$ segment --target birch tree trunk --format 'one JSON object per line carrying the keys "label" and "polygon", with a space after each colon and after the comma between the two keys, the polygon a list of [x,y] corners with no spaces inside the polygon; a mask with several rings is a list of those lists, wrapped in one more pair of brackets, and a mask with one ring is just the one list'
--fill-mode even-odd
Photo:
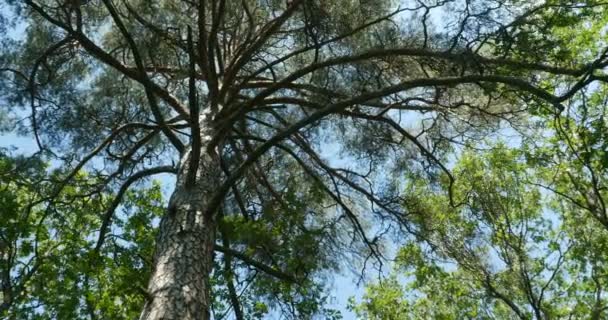
{"label": "birch tree trunk", "polygon": [[220,180],[219,164],[218,159],[202,151],[195,186],[187,187],[185,182],[187,177],[190,150],[181,159],[176,188],[170,200],[168,209],[159,226],[153,270],[147,289],[149,297],[139,320],[210,320],[211,289],[210,276],[213,267],[213,257],[216,225],[215,216],[206,214],[207,205]]}

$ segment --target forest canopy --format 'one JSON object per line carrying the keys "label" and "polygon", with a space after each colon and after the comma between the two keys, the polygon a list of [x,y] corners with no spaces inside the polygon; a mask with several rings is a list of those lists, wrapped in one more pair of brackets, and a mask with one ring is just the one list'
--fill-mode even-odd
{"label": "forest canopy", "polygon": [[[0,287],[0,318],[13,319],[137,319],[143,320],[274,319],[601,319],[608,317],[608,129],[608,1],[545,0],[0,0]],[[336,279],[346,277],[364,287],[362,296],[341,289]],[[346,304],[335,306],[336,295],[353,295]]]}

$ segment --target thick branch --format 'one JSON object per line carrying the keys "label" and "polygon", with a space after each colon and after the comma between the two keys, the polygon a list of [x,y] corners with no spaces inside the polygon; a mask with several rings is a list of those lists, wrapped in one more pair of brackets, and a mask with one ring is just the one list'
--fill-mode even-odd
{"label": "thick branch", "polygon": [[287,281],[293,283],[298,283],[297,279],[291,275],[287,274],[282,271],[273,268],[255,260],[252,258],[238,251],[215,244],[215,250],[225,254],[229,254],[234,257],[237,258],[246,264],[255,268],[265,273],[278,279]]}
{"label": "thick branch", "polygon": [[200,155],[202,146],[199,115],[199,108],[197,98],[196,77],[194,47],[192,35],[192,30],[189,26],[187,38],[190,62],[189,67],[189,98],[190,114],[191,136],[191,143],[190,162],[185,184],[189,188],[193,187],[196,181],[196,177],[199,169]]}

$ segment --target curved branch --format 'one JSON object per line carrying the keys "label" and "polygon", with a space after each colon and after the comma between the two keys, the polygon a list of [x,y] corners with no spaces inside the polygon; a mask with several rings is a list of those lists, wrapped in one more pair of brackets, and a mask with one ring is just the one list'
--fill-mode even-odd
{"label": "curved branch", "polygon": [[145,169],[134,174],[125,181],[117,193],[114,199],[103,216],[102,224],[100,228],[98,240],[94,249],[95,254],[98,255],[103,244],[107,230],[110,226],[113,215],[116,209],[120,204],[124,195],[132,184],[145,177],[162,173],[176,173],[176,169],[172,166],[161,166],[159,167]]}
{"label": "curved branch", "polygon": [[35,100],[36,92],[36,85],[35,81],[37,72],[41,64],[52,54],[66,44],[73,40],[73,39],[69,36],[54,44],[48,48],[44,52],[34,63],[29,79],[28,84],[28,89],[30,92],[30,104],[32,115],[32,127],[36,143],[40,151],[44,150],[40,139],[38,126],[36,116]]}
{"label": "curved branch", "polygon": [[[556,67],[540,63],[531,63],[505,59],[486,58],[469,52],[462,53],[440,52],[423,49],[399,48],[395,49],[379,49],[371,50],[355,55],[343,56],[312,64],[296,71],[262,92],[242,108],[247,110],[265,98],[294,81],[310,73],[323,68],[366,60],[379,58],[405,56],[429,58],[438,58],[448,60],[457,63],[464,63],[468,61],[472,61],[517,69],[533,70],[555,74],[574,76],[582,76],[589,72],[589,68],[601,68],[604,64],[593,63],[573,69]],[[522,79],[512,78],[512,82],[524,82]],[[515,87],[523,87],[521,83]],[[502,77],[498,75],[494,77]]]}

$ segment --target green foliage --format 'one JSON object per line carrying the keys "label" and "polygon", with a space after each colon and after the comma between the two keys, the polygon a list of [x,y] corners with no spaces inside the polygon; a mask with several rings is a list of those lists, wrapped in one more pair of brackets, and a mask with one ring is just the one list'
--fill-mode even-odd
{"label": "green foliage", "polygon": [[385,282],[369,287],[363,301],[353,302],[354,308],[361,319],[399,317],[399,313],[380,314],[387,299],[397,300],[391,304],[404,308],[402,319],[432,318],[437,319],[487,318],[504,319],[522,318],[527,319],[582,317],[591,314],[601,315],[608,302],[603,295],[597,295],[605,284],[605,271],[606,255],[602,254],[608,233],[590,216],[572,207],[567,199],[557,194],[547,194],[535,181],[551,168],[530,166],[522,151],[511,149],[503,145],[494,145],[492,150],[484,153],[465,151],[454,169],[456,182],[453,186],[453,195],[458,207],[449,206],[447,184],[440,190],[434,190],[424,181],[414,179],[408,186],[404,207],[413,215],[412,222],[418,231],[417,237],[400,249],[396,259],[394,274],[405,276],[397,281],[393,278],[385,288]]}
{"label": "green foliage", "polygon": [[92,316],[105,319],[132,319],[137,317],[144,299],[143,289],[149,273],[154,241],[155,222],[164,211],[159,184],[129,194],[120,213],[115,217],[113,231],[98,254],[93,251],[101,221],[100,215],[108,205],[112,195],[104,193],[88,197],[81,196],[92,184],[86,174],[79,174],[74,182],[65,188],[60,198],[48,202],[48,195],[53,191],[54,181],[59,178],[58,173],[48,174],[45,164],[32,159],[16,158],[0,155],[0,166],[0,272],[5,290],[0,295],[2,303],[0,310],[6,319],[87,319]]}
{"label": "green foliage", "polygon": [[394,320],[405,319],[409,312],[410,306],[404,301],[405,293],[402,287],[399,283],[397,279],[393,277],[385,280],[379,283],[368,286],[362,300],[358,305],[352,297],[349,301],[349,308],[355,312],[357,316],[364,319],[385,320]]}

